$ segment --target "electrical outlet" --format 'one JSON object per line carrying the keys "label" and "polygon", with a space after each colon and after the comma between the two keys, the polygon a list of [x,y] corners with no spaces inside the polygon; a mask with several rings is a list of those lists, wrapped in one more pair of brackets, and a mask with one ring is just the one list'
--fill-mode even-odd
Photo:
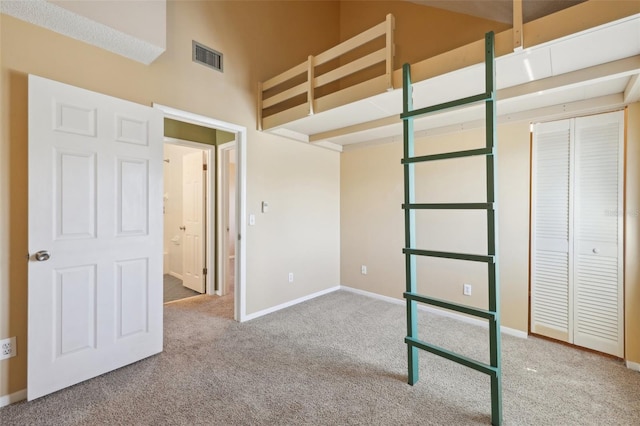
{"label": "electrical outlet", "polygon": [[294,281],[294,276],[293,272],[290,272],[288,275],[288,282],[291,283]]}
{"label": "electrical outlet", "polygon": [[367,266],[365,265],[361,265],[361,274],[366,275],[367,275]]}
{"label": "electrical outlet", "polygon": [[472,285],[470,284],[464,284],[463,287],[463,295],[470,296],[472,293]]}
{"label": "electrical outlet", "polygon": [[0,360],[10,358],[16,356],[16,337],[10,337],[12,338],[3,339],[0,343]]}

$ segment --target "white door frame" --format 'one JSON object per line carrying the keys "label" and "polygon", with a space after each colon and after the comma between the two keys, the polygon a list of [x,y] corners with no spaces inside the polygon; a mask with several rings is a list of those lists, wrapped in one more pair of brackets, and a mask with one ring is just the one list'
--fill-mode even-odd
{"label": "white door frame", "polygon": [[205,278],[205,290],[206,294],[211,295],[215,294],[215,280],[211,278],[215,263],[215,253],[213,239],[210,230],[214,230],[215,218],[215,184],[216,177],[212,170],[215,164],[216,154],[216,146],[169,137],[164,137],[164,144],[168,144],[182,146],[197,149],[206,153],[206,159],[207,169],[205,194],[206,198],[204,205],[206,210],[205,219],[205,246],[204,267],[208,272]]}
{"label": "white door frame", "polygon": [[[224,208],[225,211],[219,210],[218,224],[218,242],[217,246],[218,252],[217,258],[219,267],[217,272],[217,295],[224,295],[222,289],[226,282],[228,259],[227,239],[225,227],[225,219],[228,215],[228,184],[226,156],[227,151],[237,148],[235,140],[217,146],[217,154],[218,162],[217,173],[218,197],[217,201],[220,209]],[[236,210],[237,208],[237,196],[236,198]]]}
{"label": "white door frame", "polygon": [[246,222],[246,159],[247,131],[245,127],[166,106],[153,103],[153,107],[163,111],[165,117],[176,120],[224,131],[235,134],[236,147],[236,245],[234,303],[235,301],[234,317],[236,321],[242,322],[246,320],[246,247],[245,240],[247,223]]}

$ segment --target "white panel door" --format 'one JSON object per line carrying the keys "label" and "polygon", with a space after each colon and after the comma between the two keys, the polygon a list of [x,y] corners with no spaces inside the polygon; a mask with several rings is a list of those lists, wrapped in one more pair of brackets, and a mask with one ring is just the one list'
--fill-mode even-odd
{"label": "white panel door", "polygon": [[29,79],[29,198],[28,359],[28,399],[31,400],[126,365],[162,351],[162,152],[163,120],[161,111],[31,75]]}
{"label": "white panel door", "polygon": [[620,111],[612,113],[575,119],[576,146],[575,151],[575,202],[574,314],[574,343],[583,346],[620,357],[624,357],[623,304],[623,193],[623,168],[624,114]]}
{"label": "white panel door", "polygon": [[569,301],[571,297],[569,260],[571,255],[571,247],[569,243],[571,206],[569,201],[571,189],[570,180],[571,171],[570,156],[572,128],[570,119],[557,122],[539,124],[534,128],[532,199],[532,245],[531,278],[532,282],[531,303],[531,331],[563,341],[570,341],[571,318]]}
{"label": "white panel door", "polygon": [[184,226],[183,251],[183,285],[200,293],[205,293],[204,260],[204,250],[205,246],[204,237],[205,233],[204,208],[204,182],[203,151],[197,151],[183,156],[183,216]]}

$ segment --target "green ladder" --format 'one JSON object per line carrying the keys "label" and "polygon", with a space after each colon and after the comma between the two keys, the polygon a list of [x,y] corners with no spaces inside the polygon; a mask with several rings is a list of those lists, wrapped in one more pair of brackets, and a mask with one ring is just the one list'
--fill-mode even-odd
{"label": "green ladder", "polygon": [[[403,112],[400,117],[403,121],[404,143],[404,192],[405,240],[406,291],[403,296],[407,301],[407,336],[405,340],[408,346],[408,383],[413,386],[419,379],[418,358],[418,348],[427,351],[489,375],[491,379],[491,416],[493,425],[500,425],[502,421],[502,404],[500,314],[497,248],[497,214],[496,191],[496,108],[494,34],[490,32],[485,35],[485,93],[420,109],[413,110],[410,64],[403,65]],[[486,183],[487,197],[485,203],[415,203],[415,192],[414,167],[416,163],[473,156],[486,155]],[[485,148],[414,157],[414,118],[423,115],[485,101],[486,113],[486,143]],[[488,310],[457,304],[417,294],[416,255],[487,263],[488,268]],[[415,212],[419,209],[460,210],[487,210],[487,255],[469,254],[423,250],[415,248]],[[417,339],[417,302],[485,319],[489,321],[490,365],[485,364]]]}

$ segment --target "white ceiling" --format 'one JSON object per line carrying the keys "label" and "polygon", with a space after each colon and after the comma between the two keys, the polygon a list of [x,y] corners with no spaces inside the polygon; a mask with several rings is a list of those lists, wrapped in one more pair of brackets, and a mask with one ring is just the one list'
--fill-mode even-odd
{"label": "white ceiling", "polygon": [[[501,57],[496,59],[496,71],[499,120],[527,119],[533,120],[564,113],[614,107],[637,100],[640,83],[634,76],[640,74],[640,14]],[[378,126],[372,129],[324,138],[323,141],[342,146],[365,142],[394,140],[400,137],[403,130],[398,116],[402,111],[402,89],[396,90],[300,119],[269,131],[281,135],[304,141],[318,134],[380,119],[392,120],[393,124]],[[413,87],[414,109],[420,108],[484,92],[484,63],[415,83]],[[467,128],[484,124],[483,108],[479,106],[423,117],[415,120],[415,131],[438,133],[447,130]]]}
{"label": "white ceiling", "polygon": [[[407,0],[413,3],[442,9],[505,23],[512,24],[513,18],[513,0],[475,0],[471,1],[463,0]],[[583,2],[587,0],[523,0],[523,20],[525,23],[542,17]]]}

